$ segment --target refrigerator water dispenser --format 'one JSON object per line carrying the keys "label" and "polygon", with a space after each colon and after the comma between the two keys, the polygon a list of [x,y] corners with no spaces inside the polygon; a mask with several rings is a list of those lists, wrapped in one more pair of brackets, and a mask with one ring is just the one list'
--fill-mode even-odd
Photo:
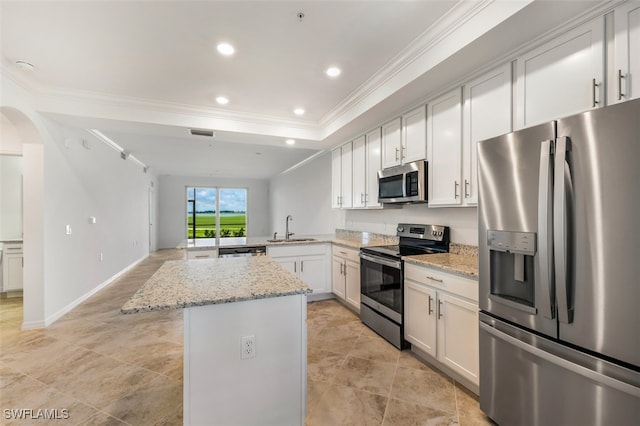
{"label": "refrigerator water dispenser", "polygon": [[534,314],[536,313],[535,304],[534,256],[536,252],[536,234],[529,232],[516,232],[488,230],[487,235],[490,254],[490,279],[491,285],[489,299]]}

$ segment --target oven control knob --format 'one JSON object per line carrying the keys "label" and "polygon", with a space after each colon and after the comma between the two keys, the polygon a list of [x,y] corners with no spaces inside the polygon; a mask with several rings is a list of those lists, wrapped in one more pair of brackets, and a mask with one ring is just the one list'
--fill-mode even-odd
{"label": "oven control knob", "polygon": [[405,230],[405,228],[403,227],[398,227],[397,230],[399,232],[404,232]]}
{"label": "oven control knob", "polygon": [[438,234],[438,236],[443,236],[443,231],[439,231]]}
{"label": "oven control knob", "polygon": [[437,232],[435,230],[431,232],[432,236],[435,236],[433,237],[437,236]]}

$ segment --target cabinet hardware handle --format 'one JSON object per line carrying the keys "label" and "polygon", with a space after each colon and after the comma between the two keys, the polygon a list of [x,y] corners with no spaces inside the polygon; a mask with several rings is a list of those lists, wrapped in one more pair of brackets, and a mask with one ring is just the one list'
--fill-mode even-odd
{"label": "cabinet hardware handle", "polygon": [[364,204],[365,200],[365,194],[361,192],[361,204]]}
{"label": "cabinet hardware handle", "polygon": [[398,161],[399,161],[399,148],[395,148],[395,160]]}
{"label": "cabinet hardware handle", "polygon": [[297,273],[297,262],[294,262],[294,273]]}
{"label": "cabinet hardware handle", "polygon": [[401,146],[400,151],[401,155],[401,159],[403,159],[407,156],[405,154],[406,150],[406,146]]}
{"label": "cabinet hardware handle", "polygon": [[340,265],[340,275],[344,275],[343,270],[343,266],[344,266],[341,262]]}
{"label": "cabinet hardware handle", "polygon": [[207,258],[210,256],[208,255],[197,255],[194,257],[199,258]]}
{"label": "cabinet hardware handle", "polygon": [[464,181],[465,188],[464,190],[465,196],[465,198],[469,198],[469,182],[466,178]]}
{"label": "cabinet hardware handle", "polygon": [[437,282],[442,283],[443,281],[444,280],[440,279],[430,276],[426,276],[427,279]]}
{"label": "cabinet hardware handle", "polygon": [[348,252],[341,251],[338,253],[345,255],[346,257],[347,253]]}
{"label": "cabinet hardware handle", "polygon": [[596,81],[596,80],[594,77],[592,80],[592,107],[594,107],[595,108],[599,103],[600,102],[596,100],[596,90],[599,85]]}
{"label": "cabinet hardware handle", "polygon": [[305,261],[301,260],[301,271],[299,272],[304,272],[304,262]]}
{"label": "cabinet hardware handle", "polygon": [[442,302],[440,299],[438,302],[438,318],[439,320],[442,316]]}
{"label": "cabinet hardware handle", "polygon": [[621,69],[619,69],[618,72],[618,100],[620,100],[625,96],[623,92],[622,91],[622,81],[625,77],[623,74]]}
{"label": "cabinet hardware handle", "polygon": [[458,190],[459,184],[456,179],[454,182],[454,198],[458,198]]}
{"label": "cabinet hardware handle", "polygon": [[432,304],[433,299],[429,294],[428,299],[428,315],[431,315],[433,313]]}
{"label": "cabinet hardware handle", "polygon": [[345,259],[344,266],[344,275],[346,278],[347,274],[347,266],[346,261]]}

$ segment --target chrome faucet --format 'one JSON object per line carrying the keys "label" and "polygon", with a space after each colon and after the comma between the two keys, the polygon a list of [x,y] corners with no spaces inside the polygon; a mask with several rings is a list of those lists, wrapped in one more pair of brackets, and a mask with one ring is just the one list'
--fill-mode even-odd
{"label": "chrome faucet", "polygon": [[285,240],[289,240],[291,238],[289,237],[295,234],[293,232],[289,232],[289,221],[294,219],[293,218],[290,214],[286,218],[286,227],[285,236]]}

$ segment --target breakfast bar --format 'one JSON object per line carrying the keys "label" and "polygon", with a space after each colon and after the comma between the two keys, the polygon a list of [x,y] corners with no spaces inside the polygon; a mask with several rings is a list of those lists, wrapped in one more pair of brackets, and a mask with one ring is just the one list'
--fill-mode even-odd
{"label": "breakfast bar", "polygon": [[184,424],[234,424],[253,425],[276,424],[304,424],[306,409],[306,295],[311,292],[309,287],[270,258],[263,256],[199,260],[167,261],[121,309],[126,314],[171,309],[184,309]]}

